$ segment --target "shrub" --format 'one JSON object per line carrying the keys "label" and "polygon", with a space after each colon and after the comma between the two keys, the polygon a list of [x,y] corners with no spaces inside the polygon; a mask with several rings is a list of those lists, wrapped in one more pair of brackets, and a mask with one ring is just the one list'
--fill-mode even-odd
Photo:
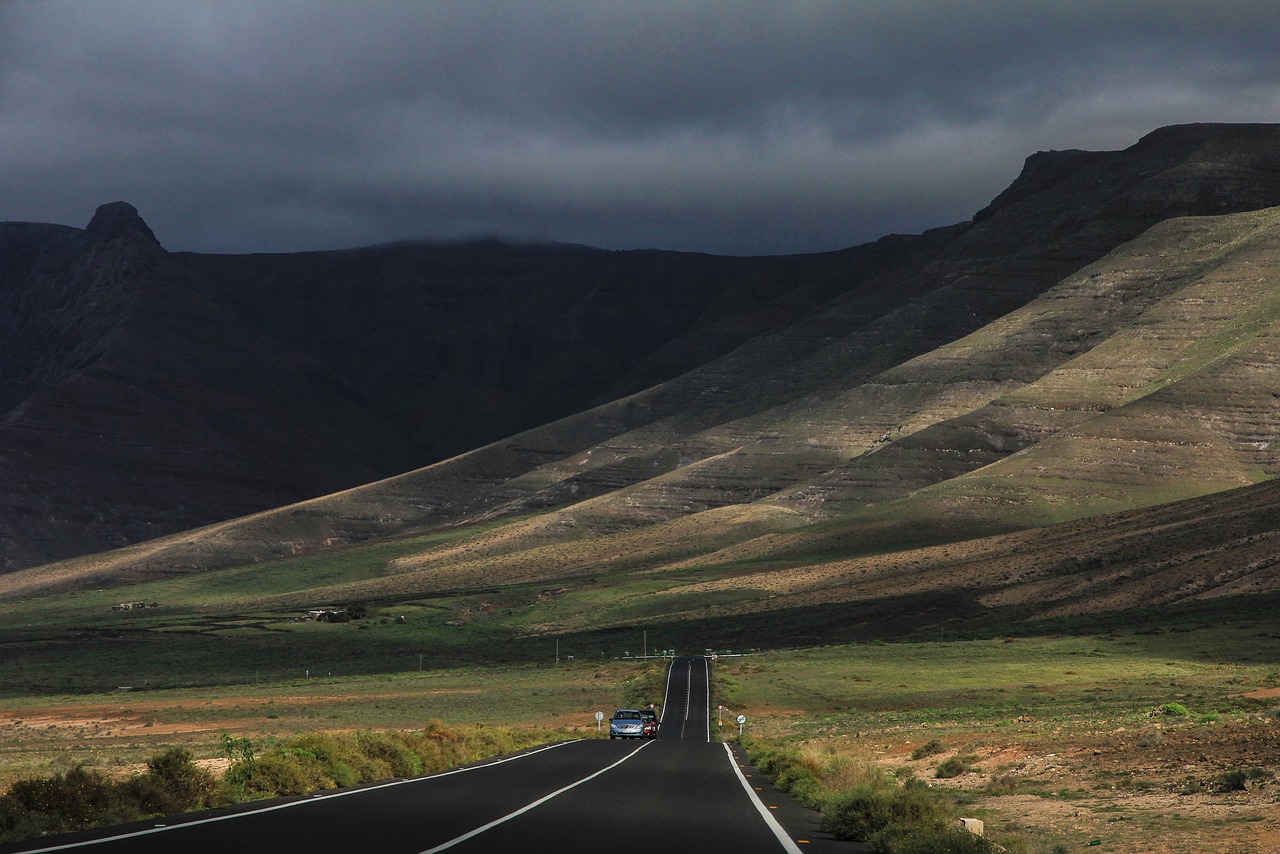
{"label": "shrub", "polygon": [[820,807],[824,794],[822,783],[823,765],[815,759],[791,748],[762,749],[754,758],[757,767],[772,780],[776,787],[792,794],[803,803],[813,807]]}
{"label": "shrub", "polygon": [[362,732],[357,734],[357,745],[362,755],[385,767],[389,773],[379,775],[385,777],[393,776],[402,777],[413,776],[423,773],[423,765],[420,758],[392,733],[376,732]]}
{"label": "shrub", "polygon": [[938,765],[935,770],[935,777],[942,779],[956,777],[973,770],[972,763],[976,757],[967,754],[953,756]]}
{"label": "shrub", "polygon": [[996,795],[1010,795],[1019,793],[1021,780],[1019,778],[1008,774],[992,777],[986,784],[985,789],[989,794]]}
{"label": "shrub", "polygon": [[954,818],[952,804],[921,785],[909,785],[900,788],[884,789],[863,786],[852,789],[833,798],[824,812],[822,827],[841,840],[868,842],[873,835],[893,825],[941,825]]}
{"label": "shrub", "polygon": [[1178,703],[1166,703],[1161,706],[1159,710],[1161,714],[1169,716],[1187,716],[1189,712],[1185,705]]}
{"label": "shrub", "polygon": [[299,753],[276,750],[264,754],[248,767],[228,769],[228,778],[238,790],[242,798],[249,798],[304,794],[326,786],[327,780],[315,759]]}
{"label": "shrub", "polygon": [[1221,773],[1213,779],[1212,784],[1215,791],[1222,792],[1246,791],[1254,781],[1274,780],[1274,775],[1261,768],[1256,767],[1248,769],[1235,769]]}
{"label": "shrub", "polygon": [[192,754],[184,748],[175,747],[150,759],[144,774],[122,783],[119,787],[126,796],[135,801],[140,813],[166,815],[203,808],[212,805],[217,782],[210,773],[194,764]]}
{"label": "shrub", "polygon": [[941,824],[916,824],[898,825],[894,824],[872,834],[868,841],[874,854],[989,854],[997,849],[988,840],[962,828]]}
{"label": "shrub", "polygon": [[1164,742],[1164,737],[1162,731],[1156,728],[1151,728],[1144,731],[1137,743],[1139,747],[1147,749],[1156,747],[1160,745]]}
{"label": "shrub", "polygon": [[68,771],[48,778],[31,778],[15,782],[0,801],[0,839],[16,839],[18,832],[45,834],[72,830],[87,826],[105,815],[120,822],[140,817],[130,810],[123,809],[112,782],[100,773],[77,765]]}
{"label": "shrub", "polygon": [[343,739],[329,733],[309,733],[290,739],[286,748],[298,754],[312,757],[326,780],[325,787],[348,787],[373,778],[377,768],[357,754]]}
{"label": "shrub", "polygon": [[912,760],[917,760],[941,753],[946,749],[939,739],[934,738],[914,749],[911,755]]}

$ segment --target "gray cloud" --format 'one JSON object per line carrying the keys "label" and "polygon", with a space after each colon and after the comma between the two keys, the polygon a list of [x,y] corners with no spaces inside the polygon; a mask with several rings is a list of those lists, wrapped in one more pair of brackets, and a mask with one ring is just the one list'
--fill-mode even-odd
{"label": "gray cloud", "polygon": [[506,234],[620,247],[650,246],[734,253],[810,251],[848,246],[893,231],[914,231],[967,218],[1014,178],[1025,155],[1042,148],[1123,148],[1156,126],[1185,121],[1273,121],[1280,106],[1280,8],[1269,2],[1029,2],[897,0],[643,2],[214,2],[10,0],[0,14],[0,218],[84,224],[100,202],[123,198],[137,205],[167,247],[218,252],[328,248],[407,238]]}

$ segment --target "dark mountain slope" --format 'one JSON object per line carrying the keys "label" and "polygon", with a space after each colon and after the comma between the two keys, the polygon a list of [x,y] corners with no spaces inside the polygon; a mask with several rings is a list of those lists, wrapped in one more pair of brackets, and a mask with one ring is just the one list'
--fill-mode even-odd
{"label": "dark mountain slope", "polygon": [[[618,400],[398,478],[213,528],[79,566],[124,567],[143,572],[173,572],[319,548],[332,543],[554,508],[575,508],[497,535],[481,550],[494,555],[529,545],[620,532],[778,493],[794,506],[767,511],[788,527],[819,504],[791,499],[809,486],[843,491],[849,504],[865,501],[858,478],[883,476],[875,464],[845,464],[874,449],[885,434],[906,426],[910,433],[941,425],[880,458],[922,453],[959,462],[927,472],[916,487],[987,464],[1017,446],[992,454],[991,439],[955,420],[997,397],[1003,387],[1033,382],[1097,341],[1061,324],[1029,331],[1016,346],[1031,346],[1039,333],[1051,337],[1022,360],[1014,348],[990,364],[991,374],[965,378],[963,357],[940,352],[935,383],[920,373],[922,362],[906,365],[1030,302],[1061,280],[1151,226],[1172,216],[1213,214],[1280,204],[1280,129],[1273,126],[1189,126],[1159,130],[1123,152],[1065,152],[1033,155],[1019,180],[970,223],[803,260],[769,260],[775,273],[805,271],[766,306],[803,293],[802,307],[733,316],[707,307],[706,324],[769,325],[786,316],[786,324],[676,378]],[[210,266],[243,261],[203,261],[204,292],[263,329],[270,328],[241,275],[211,275]],[[699,328],[694,326],[651,351],[681,350]],[[884,375],[897,369],[896,399],[886,407]],[[899,495],[903,484],[884,484]]]}
{"label": "dark mountain slope", "polygon": [[7,404],[0,423],[0,557],[8,568],[137,540],[190,526],[195,519],[213,519],[329,491],[381,474],[412,457],[394,430],[353,406],[354,394],[310,359],[245,327],[191,288],[191,274],[172,262],[130,205],[104,205],[84,232],[53,227],[4,229],[6,245],[23,247],[9,254],[0,296],[5,308],[2,398]]}
{"label": "dark mountain slope", "polygon": [[574,246],[520,245],[493,241],[454,245],[401,245],[334,252],[268,256],[178,256],[200,279],[204,294],[256,328],[322,362],[360,392],[370,405],[404,427],[423,452],[421,463],[448,457],[664,380],[730,350],[759,333],[789,324],[841,289],[844,280],[825,275],[828,257],[734,258],[657,251],[609,252]]}
{"label": "dark mountain slope", "polygon": [[[227,258],[166,253],[131,205],[104,205],[87,230],[23,223],[0,223],[0,565],[11,569],[178,531],[372,481],[563,415],[635,385],[670,376],[807,313],[842,287],[843,256],[745,259],[662,252],[615,253],[568,246],[516,246],[494,242],[447,246],[394,246],[339,252]],[[891,264],[895,250],[863,252]]]}

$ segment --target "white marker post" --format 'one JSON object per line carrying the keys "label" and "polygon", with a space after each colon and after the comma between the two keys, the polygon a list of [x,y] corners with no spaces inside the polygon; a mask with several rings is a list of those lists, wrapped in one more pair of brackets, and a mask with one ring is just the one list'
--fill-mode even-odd
{"label": "white marker post", "polygon": [[597,729],[598,735],[601,731],[601,723],[604,717],[604,713],[601,711],[597,711],[595,714],[595,719],[597,723]]}
{"label": "white marker post", "polygon": [[741,714],[737,718],[737,722],[739,726],[739,734],[741,739],[743,732],[743,726],[746,720],[746,716]]}

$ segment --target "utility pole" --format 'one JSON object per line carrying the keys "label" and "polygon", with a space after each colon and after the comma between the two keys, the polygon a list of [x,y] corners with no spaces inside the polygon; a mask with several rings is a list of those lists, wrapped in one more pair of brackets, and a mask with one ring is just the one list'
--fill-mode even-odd
{"label": "utility pole", "polygon": [[643,634],[643,645],[642,649],[644,657],[647,658],[647,630],[644,630],[642,634]]}

